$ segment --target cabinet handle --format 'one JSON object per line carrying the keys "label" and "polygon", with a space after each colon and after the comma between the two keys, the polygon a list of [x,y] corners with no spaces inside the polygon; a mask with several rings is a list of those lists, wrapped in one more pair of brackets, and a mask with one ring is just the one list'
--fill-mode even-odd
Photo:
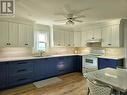
{"label": "cabinet handle", "polygon": [[16,63],[19,64],[26,64],[28,62],[18,62],[20,63]]}
{"label": "cabinet handle", "polygon": [[27,45],[29,44],[24,44]]}
{"label": "cabinet handle", "polygon": [[6,45],[9,45],[9,43],[6,43]]}
{"label": "cabinet handle", "polygon": [[112,44],[107,44],[110,45]]}
{"label": "cabinet handle", "polygon": [[57,45],[60,46],[60,44]]}
{"label": "cabinet handle", "polygon": [[26,78],[22,78],[20,79],[16,80],[18,81],[22,81],[28,79]]}
{"label": "cabinet handle", "polygon": [[91,38],[94,39],[94,38],[95,37]]}
{"label": "cabinet handle", "polygon": [[27,70],[25,69],[21,69],[21,70],[16,71],[18,72],[22,72]]}
{"label": "cabinet handle", "polygon": [[68,46],[71,46],[69,43]]}

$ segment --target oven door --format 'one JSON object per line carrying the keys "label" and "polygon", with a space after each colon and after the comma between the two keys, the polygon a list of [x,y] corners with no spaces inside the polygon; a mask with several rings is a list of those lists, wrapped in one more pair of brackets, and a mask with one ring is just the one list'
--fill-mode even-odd
{"label": "oven door", "polygon": [[88,68],[98,68],[98,61],[96,57],[92,56],[84,56],[83,59],[83,67]]}

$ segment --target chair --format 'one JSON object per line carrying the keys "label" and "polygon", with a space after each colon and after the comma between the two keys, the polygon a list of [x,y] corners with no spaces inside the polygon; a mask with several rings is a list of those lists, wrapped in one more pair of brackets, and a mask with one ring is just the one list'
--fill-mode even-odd
{"label": "chair", "polygon": [[88,91],[87,95],[111,95],[112,93],[112,88],[103,84],[100,83],[94,80],[91,80],[87,79],[88,85]]}

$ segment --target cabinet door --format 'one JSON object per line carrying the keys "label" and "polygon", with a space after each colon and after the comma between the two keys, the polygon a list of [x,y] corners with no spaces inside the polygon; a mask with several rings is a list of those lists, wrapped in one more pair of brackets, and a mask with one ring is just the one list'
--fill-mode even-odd
{"label": "cabinet door", "polygon": [[18,35],[19,37],[18,32],[18,24],[14,23],[10,23],[9,21],[9,46],[13,47],[18,46]]}
{"label": "cabinet door", "polygon": [[65,43],[65,46],[69,47],[73,47],[74,41],[74,33],[69,31],[65,31],[65,41],[64,39]]}
{"label": "cabinet door", "polygon": [[86,41],[93,39],[94,35],[93,37],[93,31],[94,30],[90,29],[85,31],[87,35],[86,36]]}
{"label": "cabinet door", "polygon": [[66,31],[60,31],[60,32],[59,36],[58,34],[61,46],[65,46],[64,40],[65,32]]}
{"label": "cabinet door", "polygon": [[0,22],[0,47],[6,47],[8,44],[8,22]]}
{"label": "cabinet door", "polygon": [[27,25],[27,40],[26,38],[27,42],[26,40],[27,47],[33,47],[34,38],[33,35],[33,26],[31,25]]}
{"label": "cabinet door", "polygon": [[[120,32],[119,25],[112,25],[112,34],[111,32],[112,38],[111,36],[112,45],[110,46],[115,47],[120,47]],[[121,32],[122,32],[122,31],[121,30]]]}
{"label": "cabinet door", "polygon": [[102,37],[101,32],[101,28],[95,28],[93,31],[93,38],[96,39],[101,39]]}
{"label": "cabinet door", "polygon": [[19,46],[24,47],[32,47],[33,45],[33,31],[32,26],[23,24],[20,24],[19,27]]}
{"label": "cabinet door", "polygon": [[79,30],[78,32],[74,32],[74,47],[80,47],[81,45],[81,32]]}
{"label": "cabinet door", "polygon": [[0,63],[0,89],[2,89],[6,87],[7,87],[7,64],[5,63]]}
{"label": "cabinet door", "polygon": [[73,47],[74,45],[74,32],[70,32],[70,46]]}
{"label": "cabinet door", "polygon": [[59,31],[53,31],[53,38],[54,46],[60,46],[59,37]]}
{"label": "cabinet door", "polygon": [[110,67],[111,68],[117,68],[118,65],[116,60],[110,59],[99,58],[98,61],[98,68],[101,69]]}
{"label": "cabinet door", "polygon": [[81,42],[81,46],[84,47],[88,46],[87,45],[86,38],[87,35],[85,31],[83,32],[82,33],[82,37],[80,38],[82,38]]}
{"label": "cabinet door", "polygon": [[110,26],[106,26],[108,27],[103,27],[102,30],[102,47],[111,47],[112,45],[112,27]]}
{"label": "cabinet door", "polygon": [[70,46],[70,36],[71,36],[69,31],[65,31],[65,46],[68,46],[66,47]]}
{"label": "cabinet door", "polygon": [[55,30],[53,33],[53,39],[54,37],[53,41],[54,39],[54,45],[57,46],[64,46],[64,34],[65,36],[64,31],[59,30]]}
{"label": "cabinet door", "polygon": [[48,67],[47,63],[48,65],[47,59],[43,59],[39,60],[35,60],[34,63],[35,63],[34,66],[34,71],[35,77],[34,78],[35,80],[39,80],[44,79],[48,77],[48,70],[50,71],[50,68],[49,70]]}
{"label": "cabinet door", "polygon": [[27,38],[27,30],[25,29],[27,29],[26,25],[22,24],[19,24],[19,45],[20,47],[24,47],[27,46],[27,42],[26,44]]}

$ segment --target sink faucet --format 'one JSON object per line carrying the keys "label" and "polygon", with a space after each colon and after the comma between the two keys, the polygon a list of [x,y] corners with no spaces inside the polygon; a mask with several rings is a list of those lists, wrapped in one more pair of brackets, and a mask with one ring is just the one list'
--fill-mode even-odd
{"label": "sink faucet", "polygon": [[44,56],[42,55],[46,52],[41,50],[40,52],[40,56]]}

